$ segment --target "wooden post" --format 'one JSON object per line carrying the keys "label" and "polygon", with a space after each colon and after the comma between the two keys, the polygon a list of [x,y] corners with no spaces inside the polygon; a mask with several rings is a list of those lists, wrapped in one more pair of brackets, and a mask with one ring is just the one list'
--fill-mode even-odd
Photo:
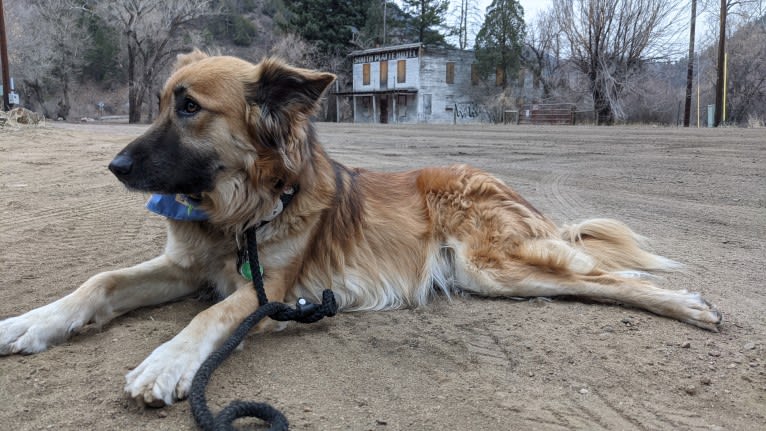
{"label": "wooden post", "polygon": [[397,96],[395,92],[392,96],[393,98],[392,104],[393,104],[393,122],[395,125],[398,121],[397,108]]}
{"label": "wooden post", "polygon": [[373,113],[372,120],[373,118],[373,123],[378,123],[379,121],[377,114],[377,102],[374,92],[371,97],[372,97],[372,105]]}
{"label": "wooden post", "polygon": [[721,0],[720,13],[718,50],[717,73],[715,103],[714,121],[713,126],[717,127],[721,126],[723,107],[724,71],[723,70],[725,59],[726,22],[728,9],[727,0]]}
{"label": "wooden post", "polygon": [[340,112],[339,101],[339,97],[337,94],[339,90],[339,85],[337,79],[335,81],[335,91],[336,97],[335,95],[336,109],[336,123],[340,123]]}
{"label": "wooden post", "polygon": [[691,5],[691,12],[690,31],[689,46],[687,64],[687,75],[685,99],[683,123],[683,127],[690,127],[690,120],[692,100],[693,75],[694,63],[694,55],[695,31],[696,21],[696,0],[692,0]]}
{"label": "wooden post", "polygon": [[9,99],[10,87],[10,80],[6,32],[4,14],[4,8],[2,0],[0,0],[0,67],[2,67],[2,76],[3,94],[2,109],[7,111],[10,107]]}

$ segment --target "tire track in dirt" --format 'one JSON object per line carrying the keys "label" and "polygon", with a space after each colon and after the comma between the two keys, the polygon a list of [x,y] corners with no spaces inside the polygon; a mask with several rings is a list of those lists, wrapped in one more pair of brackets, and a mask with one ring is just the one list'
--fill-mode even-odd
{"label": "tire track in dirt", "polygon": [[[542,406],[538,407],[524,405],[522,399],[521,404],[512,409],[518,411],[518,415],[514,420],[516,429],[559,430],[585,429],[590,430],[640,430],[645,428],[622,412],[612,408],[601,399],[587,406],[581,401],[577,401],[568,396],[552,396]],[[592,393],[585,395],[578,394],[579,397],[591,397]]]}
{"label": "tire track in dirt", "polygon": [[[79,199],[78,207],[58,207],[32,211],[32,216],[22,217],[6,217],[0,224],[0,228],[8,235],[3,238],[18,238],[12,244],[2,240],[1,244],[5,249],[1,260],[2,266],[14,270],[3,274],[3,283],[14,283],[46,277],[41,272],[55,274],[58,280],[74,280],[70,290],[97,272],[135,264],[147,257],[162,253],[162,248],[153,241],[147,241],[140,236],[151,235],[154,230],[158,235],[164,232],[161,221],[147,217],[141,213],[140,206],[136,206],[136,196],[128,194],[108,194],[98,191],[93,195],[108,195],[109,199]],[[120,209],[130,207],[123,222]],[[98,255],[98,249],[109,249],[107,254]],[[44,248],[36,245],[45,244]]]}
{"label": "tire track in dirt", "polygon": [[473,322],[469,324],[460,324],[455,326],[460,330],[460,338],[467,352],[469,362],[480,365],[479,369],[483,366],[487,365],[503,369],[506,373],[512,371],[517,365],[512,353],[508,348],[501,337],[498,333],[497,323],[492,319],[482,319],[477,322]]}
{"label": "tire track in dirt", "polygon": [[649,416],[641,422],[645,430],[646,429],[712,429],[711,424],[709,420],[705,420],[701,415],[690,411],[686,411],[667,409],[657,409],[656,405],[648,406],[644,405],[643,413]]}
{"label": "tire track in dirt", "polygon": [[[590,388],[587,393],[573,393],[568,395],[551,397],[539,408],[530,408],[523,406],[523,400],[511,409],[519,411],[515,420],[517,429],[561,430],[581,429],[610,431],[617,430],[692,429],[710,429],[710,423],[705,421],[700,415],[692,412],[669,409],[643,403],[637,407],[635,400],[618,397],[606,397],[596,390]],[[632,410],[639,414],[631,414]]]}
{"label": "tire track in dirt", "polygon": [[506,368],[510,365],[511,359],[508,354],[498,342],[497,338],[493,336],[487,331],[478,331],[474,330],[472,336],[464,340],[464,344],[470,356],[471,360],[482,363]]}
{"label": "tire track in dirt", "polygon": [[[5,273],[0,280],[0,284],[22,283],[30,286],[31,290],[50,291],[50,299],[56,299],[61,296],[57,291],[69,292],[73,290],[92,276],[100,272],[134,265],[161,253],[162,249],[150,243],[135,243],[128,247],[115,246],[108,254],[100,256],[94,254],[86,255],[86,251],[78,257],[63,257],[73,250],[82,249],[82,245],[71,248],[61,249],[48,253],[40,248],[26,249],[16,251],[12,254],[6,253],[3,265],[13,269],[13,273]],[[48,278],[55,273],[55,281],[67,284],[60,289],[36,284],[35,280]]]}
{"label": "tire track in dirt", "polygon": [[46,223],[47,221],[57,219],[64,221],[78,220],[90,214],[102,214],[106,211],[124,207],[127,205],[133,205],[136,198],[126,195],[124,197],[114,196],[106,200],[87,200],[76,208],[66,207],[60,207],[46,208],[34,211],[23,218],[23,223],[19,223],[19,218],[17,213],[11,213],[4,217],[0,217],[0,227],[4,230],[8,229],[12,230],[14,226],[29,229]]}
{"label": "tire track in dirt", "polygon": [[[766,227],[760,222],[766,213],[763,209],[746,207],[728,206],[725,211],[721,211],[720,205],[711,205],[704,202],[695,202],[681,198],[671,198],[653,195],[649,196],[641,193],[624,191],[615,196],[613,205],[618,206],[620,212],[625,217],[640,220],[651,220],[654,224],[671,227],[675,230],[685,233],[698,231],[701,223],[707,224],[715,227],[705,231],[705,236],[717,242],[728,243],[734,243],[741,247],[758,248],[762,246],[759,239],[766,235]],[[740,223],[744,220],[752,220],[751,228],[746,228]],[[669,210],[669,208],[677,208],[681,204],[686,210],[680,215],[678,210]],[[740,224],[732,225],[730,221],[734,219],[739,220]],[[754,236],[752,232],[760,230],[761,234]]]}
{"label": "tire track in dirt", "polygon": [[584,217],[579,214],[588,214],[592,213],[592,207],[584,200],[578,199],[571,182],[573,175],[565,173],[554,173],[544,176],[539,185],[543,199],[549,203],[550,209],[547,211],[548,215],[562,222],[571,222]]}
{"label": "tire track in dirt", "polygon": [[580,394],[569,399],[573,402],[575,410],[581,412],[581,417],[604,430],[613,430],[617,429],[624,430],[640,430],[645,428],[636,418],[632,418],[624,409],[620,408],[613,402],[604,397],[596,390],[590,389],[587,394]]}

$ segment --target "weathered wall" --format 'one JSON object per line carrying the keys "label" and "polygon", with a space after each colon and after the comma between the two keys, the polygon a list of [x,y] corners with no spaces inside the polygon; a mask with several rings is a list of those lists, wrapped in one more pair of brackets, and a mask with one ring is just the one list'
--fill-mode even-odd
{"label": "weathered wall", "polygon": [[[360,123],[398,122],[413,123],[417,122],[438,123],[460,123],[481,121],[484,112],[472,101],[471,64],[475,61],[473,52],[434,48],[419,48],[415,51],[411,48],[387,51],[382,49],[366,51],[353,59],[353,83],[355,114],[354,121]],[[405,61],[405,82],[398,82],[398,64],[400,60]],[[452,83],[447,83],[447,63],[454,63],[454,79]],[[364,64],[369,64],[369,83],[364,83]],[[418,92],[414,94],[396,93],[396,90],[409,90]],[[381,80],[381,67],[387,71],[385,80]],[[412,57],[416,51],[418,56]]]}
{"label": "weathered wall", "polygon": [[[421,121],[432,123],[451,123],[456,120],[460,122],[470,122],[478,120],[479,116],[467,115],[477,110],[461,109],[466,104],[471,104],[472,100],[470,95],[472,91],[471,78],[471,64],[475,61],[473,51],[464,51],[437,49],[423,49],[421,62],[419,98],[423,109],[419,112]],[[454,62],[454,83],[447,84],[447,62]],[[456,104],[460,104],[461,108],[457,113],[454,109]],[[430,97],[431,111],[427,111],[427,105]]]}

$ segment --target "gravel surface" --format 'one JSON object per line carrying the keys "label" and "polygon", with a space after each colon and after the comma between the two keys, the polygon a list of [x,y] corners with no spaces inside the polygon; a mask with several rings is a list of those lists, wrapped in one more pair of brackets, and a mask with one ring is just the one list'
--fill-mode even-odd
{"label": "gravel surface", "polygon": [[[280,333],[254,336],[217,371],[207,392],[215,410],[236,397],[271,402],[285,413],[295,430],[422,430],[597,429],[760,430],[766,422],[766,247],[766,132],[762,129],[689,129],[639,127],[427,126],[366,126],[318,124],[319,135],[333,157],[349,165],[392,171],[437,164],[470,163],[497,174],[558,223],[603,216],[616,217],[651,239],[654,251],[686,264],[686,271],[662,276],[661,286],[699,291],[725,314],[721,332],[713,333],[634,309],[556,299],[520,301],[460,297],[413,310],[343,314],[310,326],[293,326]],[[65,295],[96,272],[130,265],[160,254],[164,243],[163,220],[143,210],[145,195],[128,193],[106,169],[109,160],[146,126],[50,124],[44,126],[0,130],[0,317],[16,315]],[[124,375],[155,348],[181,330],[207,304],[194,298],[159,307],[137,310],[41,354],[0,358],[0,428],[18,430],[182,430],[195,428],[186,401],[161,409],[141,409],[123,395]],[[241,421],[245,429],[263,429],[254,421]]]}

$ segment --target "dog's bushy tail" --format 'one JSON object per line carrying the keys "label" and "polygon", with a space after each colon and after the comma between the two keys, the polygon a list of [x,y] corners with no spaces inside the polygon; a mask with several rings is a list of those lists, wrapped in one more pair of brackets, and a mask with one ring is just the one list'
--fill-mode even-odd
{"label": "dog's bushy tail", "polygon": [[562,239],[573,244],[576,248],[590,256],[594,261],[596,268],[606,272],[631,271],[670,271],[682,268],[681,264],[670,259],[652,253],[646,250],[647,244],[646,238],[634,232],[620,221],[609,219],[590,219],[577,224],[563,226],[559,231]]}

